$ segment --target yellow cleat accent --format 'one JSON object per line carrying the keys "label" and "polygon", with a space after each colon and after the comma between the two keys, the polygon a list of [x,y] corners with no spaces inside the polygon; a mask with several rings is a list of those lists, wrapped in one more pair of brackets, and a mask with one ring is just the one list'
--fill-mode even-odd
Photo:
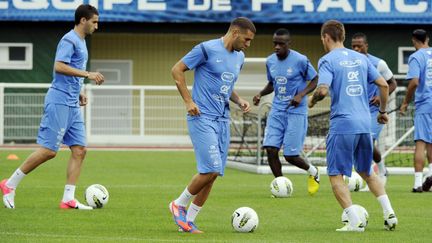
{"label": "yellow cleat accent", "polygon": [[320,174],[318,169],[316,166],[317,170],[317,174],[315,176],[309,175],[308,180],[308,191],[311,196],[312,196],[319,190],[320,184]]}

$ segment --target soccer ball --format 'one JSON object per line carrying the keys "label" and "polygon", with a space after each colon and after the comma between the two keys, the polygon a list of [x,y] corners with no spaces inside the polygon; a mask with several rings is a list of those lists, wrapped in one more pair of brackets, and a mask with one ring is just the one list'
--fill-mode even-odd
{"label": "soccer ball", "polygon": [[353,171],[351,175],[351,177],[344,176],[344,180],[348,187],[351,192],[355,191],[355,192],[360,190],[361,189],[366,186],[366,184],[363,179],[357,172]]}
{"label": "soccer ball", "polygon": [[[358,215],[364,227],[366,227],[368,223],[369,215],[365,208],[359,205],[355,204],[351,205],[353,206],[355,211]],[[348,216],[345,211],[343,211],[341,216],[341,220],[343,224],[347,224],[349,221]]]}
{"label": "soccer ball", "polygon": [[259,221],[258,215],[257,214],[252,208],[246,207],[241,207],[237,209],[236,209],[232,215],[231,220],[232,226],[236,231],[241,232],[252,232],[257,229]]}
{"label": "soccer ball", "polygon": [[88,205],[94,208],[101,208],[108,203],[109,198],[109,194],[106,188],[103,186],[99,184],[93,184],[86,189],[85,194],[85,199]]}
{"label": "soccer ball", "polygon": [[280,198],[281,197],[289,197],[292,195],[293,191],[293,187],[292,183],[288,178],[282,176],[274,178],[270,185],[270,189],[273,196]]}

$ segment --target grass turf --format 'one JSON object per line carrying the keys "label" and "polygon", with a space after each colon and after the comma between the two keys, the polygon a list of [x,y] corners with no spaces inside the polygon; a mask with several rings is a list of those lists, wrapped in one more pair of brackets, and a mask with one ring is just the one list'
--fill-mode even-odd
{"label": "grass turf", "polygon": [[[312,197],[307,194],[307,177],[303,175],[286,175],[293,181],[294,191],[292,198],[278,199],[270,198],[269,185],[272,179],[272,175],[258,175],[227,169],[224,177],[217,180],[209,199],[197,218],[196,223],[206,233],[201,235],[178,233],[168,209],[168,203],[180,194],[196,171],[193,152],[144,152],[122,151],[89,151],[77,186],[76,197],[83,202],[83,193],[87,185],[98,183],[106,186],[110,193],[110,200],[106,207],[100,210],[86,211],[71,210],[63,211],[58,208],[65,181],[66,162],[69,156],[69,151],[61,151],[55,159],[44,164],[24,179],[17,190],[16,210],[0,209],[0,242],[34,241],[39,242],[116,242],[123,241],[160,242],[331,242],[426,242],[430,237],[429,225],[432,214],[428,207],[432,198],[432,193],[414,194],[410,192],[413,176],[389,176],[387,190],[399,220],[399,224],[395,232],[384,231],[381,207],[371,193],[359,192],[352,194],[354,203],[364,206],[370,214],[369,224],[364,233],[343,233],[334,231],[341,226],[340,217],[342,211],[335,200],[326,176],[322,177],[321,189],[316,196]],[[242,206],[254,207],[261,221],[255,233],[237,233],[232,230],[230,222],[231,215],[235,209]],[[0,178],[8,177],[32,151],[9,151],[1,150],[0,155]],[[10,153],[15,153],[20,157],[20,161],[7,161],[6,156]]]}

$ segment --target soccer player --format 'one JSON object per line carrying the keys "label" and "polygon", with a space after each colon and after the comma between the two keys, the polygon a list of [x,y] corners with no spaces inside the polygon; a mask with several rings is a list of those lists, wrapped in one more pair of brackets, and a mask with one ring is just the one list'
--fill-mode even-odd
{"label": "soccer player", "polygon": [[415,93],[415,114],[414,121],[415,127],[414,138],[415,144],[414,163],[415,174],[414,186],[411,192],[418,193],[424,191],[428,191],[432,185],[432,177],[428,177],[424,184],[422,185],[424,161],[424,152],[427,151],[427,156],[429,164],[429,171],[432,171],[432,90],[432,48],[429,47],[429,37],[426,31],[422,29],[415,29],[412,34],[412,42],[417,52],[410,55],[408,61],[409,70],[406,78],[409,82],[406,94],[399,111],[404,114]]}
{"label": "soccer player", "polygon": [[84,124],[80,106],[87,105],[87,97],[80,91],[85,77],[100,85],[105,81],[102,74],[98,72],[90,72],[86,71],[88,56],[85,37],[92,34],[98,27],[99,12],[92,5],[80,5],[75,12],[75,28],[65,34],[58,44],[55,59],[52,85],[45,96],[44,112],[39,129],[37,143],[41,146],[29,156],[17,170],[13,173],[9,179],[5,179],[0,182],[0,187],[3,194],[3,202],[6,208],[15,208],[14,198],[16,188],[22,179],[41,164],[55,157],[62,143],[70,147],[71,153],[67,169],[67,178],[63,198],[60,203],[60,209],[83,209],[88,210],[92,208],[78,202],[75,198],[75,188],[86,152],[86,144]]}
{"label": "soccer player", "polygon": [[[374,145],[373,150],[373,161],[377,164],[378,168],[378,174],[385,186],[387,178],[387,173],[385,165],[381,158],[381,154],[375,142],[378,139],[384,125],[377,122],[376,116],[377,118],[380,102],[378,87],[374,84],[368,84],[368,89],[369,107],[371,115],[371,131]],[[389,95],[396,89],[397,85],[392,72],[385,61],[368,53],[368,45],[367,36],[363,33],[356,33],[352,36],[351,43],[352,49],[367,56],[367,57],[374,67],[376,67],[379,73],[387,82],[389,86]]]}
{"label": "soccer player", "polygon": [[376,197],[383,209],[384,217],[384,227],[388,230],[395,230],[397,219],[383,185],[379,179],[374,173],[370,173],[370,167],[372,162],[373,146],[370,131],[370,122],[369,101],[367,91],[368,84],[373,82],[378,86],[380,93],[380,102],[378,118],[378,122],[385,124],[389,120],[385,110],[388,97],[388,85],[365,55],[359,53],[344,47],[345,33],[344,25],[336,20],[329,20],[322,25],[321,32],[321,38],[324,48],[327,54],[319,60],[318,69],[319,76],[318,87],[309,101],[309,107],[313,107],[317,102],[323,99],[330,91],[331,101],[330,126],[326,143],[327,149],[327,170],[334,195],[340,205],[348,215],[349,223],[336,231],[357,231],[361,232],[365,229],[354,209],[350,193],[342,175],[351,176],[353,164],[355,169],[367,183],[371,191]]}
{"label": "soccer player", "polygon": [[[182,231],[193,233],[202,233],[194,223],[195,218],[208,198],[214,182],[218,176],[223,176],[226,163],[230,136],[230,130],[229,119],[230,115],[229,104],[230,100],[239,106],[244,113],[250,111],[250,104],[239,96],[233,89],[244,61],[244,50],[249,47],[256,31],[254,24],[248,18],[240,17],[232,21],[227,32],[223,37],[203,42],[197,45],[172,67],[172,74],[179,92],[184,100],[187,112],[187,119],[189,134],[194,148],[198,173],[192,179],[180,196],[168,205],[176,223]],[[195,69],[194,75],[193,94],[188,91],[185,78],[185,71]],[[187,211],[186,208],[193,197],[193,201]]]}
{"label": "soccer player", "polygon": [[317,80],[317,74],[307,57],[291,49],[290,48],[290,34],[288,30],[284,29],[278,29],[273,36],[274,54],[268,56],[266,63],[268,83],[253,99],[254,105],[258,105],[262,96],[275,92],[273,101],[271,111],[268,117],[263,145],[267,152],[268,162],[275,177],[282,176],[282,166],[279,157],[279,150],[283,144],[283,155],[288,162],[308,172],[309,173],[308,184],[308,191],[312,196],[318,191],[320,178],[318,168],[307,163],[299,156],[302,149],[308,126],[307,117],[308,112],[307,107],[307,94],[311,92],[316,88]]}

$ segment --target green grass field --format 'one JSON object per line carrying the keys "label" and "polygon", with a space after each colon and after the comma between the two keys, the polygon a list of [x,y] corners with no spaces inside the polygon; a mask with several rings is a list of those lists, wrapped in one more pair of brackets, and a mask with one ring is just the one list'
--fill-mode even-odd
{"label": "green grass field", "polygon": [[[322,177],[321,189],[315,197],[308,196],[306,186],[306,175],[286,175],[293,181],[294,193],[291,198],[280,199],[270,198],[269,185],[272,179],[272,175],[258,175],[227,169],[225,176],[217,180],[209,200],[195,221],[205,233],[201,235],[178,233],[168,209],[168,203],[180,194],[196,171],[193,152],[142,152],[120,151],[89,151],[84,166],[76,192],[77,199],[83,201],[83,193],[87,185],[98,183],[105,185],[110,193],[110,200],[106,208],[91,211],[65,210],[57,209],[62,196],[65,179],[66,161],[69,156],[69,151],[61,151],[54,160],[47,162],[24,179],[17,191],[15,210],[0,208],[0,242],[34,241],[39,242],[126,242],[130,241],[153,242],[400,242],[427,242],[430,238],[430,226],[432,211],[430,207],[432,193],[414,194],[410,192],[413,180],[412,176],[390,176],[387,189],[400,223],[395,232],[384,231],[381,207],[371,193],[359,192],[352,194],[354,203],[364,206],[370,214],[369,224],[364,233],[340,233],[334,231],[341,226],[340,217],[342,211],[333,196],[327,176]],[[231,227],[230,220],[233,210],[242,206],[248,206],[255,209],[260,219],[259,228],[253,233],[235,233]],[[8,177],[31,151],[10,151],[0,150],[0,178]],[[15,153],[20,157],[20,161],[7,161],[6,156],[10,153]]]}

